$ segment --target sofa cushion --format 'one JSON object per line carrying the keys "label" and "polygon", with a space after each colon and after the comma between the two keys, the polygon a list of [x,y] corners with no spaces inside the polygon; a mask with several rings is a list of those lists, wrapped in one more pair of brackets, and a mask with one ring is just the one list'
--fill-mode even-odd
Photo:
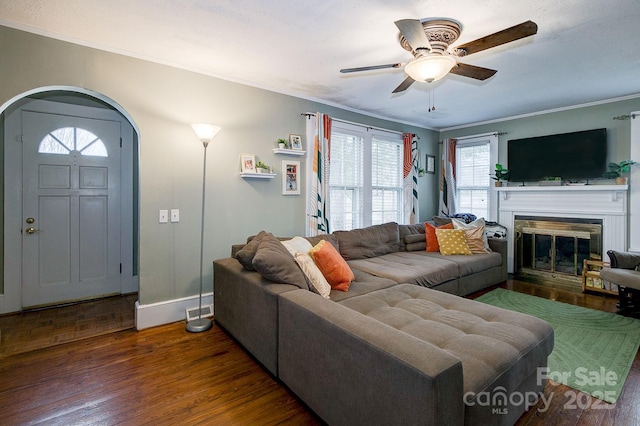
{"label": "sofa cushion", "polygon": [[308,253],[296,252],[294,255],[295,262],[299,265],[309,282],[311,289],[325,298],[330,298],[331,287],[322,273]]}
{"label": "sofa cushion", "polygon": [[434,216],[433,215],[432,220],[436,227],[437,226],[441,226],[446,225],[451,223],[451,218],[447,216]]}
{"label": "sofa cushion", "polygon": [[436,234],[436,229],[453,229],[453,225],[450,223],[439,226],[436,227],[428,223],[425,224],[426,244],[426,252],[439,252],[440,250]]}
{"label": "sofa cushion", "polygon": [[456,229],[436,229],[435,231],[440,249],[440,253],[444,255],[470,255],[472,254],[468,246],[464,230]]}
{"label": "sofa cushion", "polygon": [[253,268],[258,272],[266,279],[271,281],[280,283],[291,284],[303,289],[309,290],[304,274],[295,261],[293,257],[281,242],[270,233],[265,233],[262,237],[252,262]]}
{"label": "sofa cushion", "polygon": [[486,236],[484,227],[477,227],[473,228],[463,229],[467,243],[469,248],[472,253],[486,253],[490,251],[485,246],[484,239],[485,241]]}
{"label": "sofa cushion", "polygon": [[311,249],[309,253],[324,276],[333,289],[347,292],[351,282],[355,279],[354,275],[346,261],[342,257],[329,242],[323,240]]}
{"label": "sofa cushion", "polygon": [[465,277],[497,267],[503,266],[503,258],[501,254],[496,252],[481,254],[474,254],[473,256],[463,255],[451,255],[445,256],[440,253],[420,252],[415,252],[416,255],[421,254],[434,259],[441,259],[457,264],[458,277]]}
{"label": "sofa cushion", "polygon": [[282,243],[292,256],[299,252],[302,253],[308,253],[313,246],[307,239],[302,237],[297,236],[291,239],[282,241]]}
{"label": "sofa cushion", "polygon": [[324,240],[330,242],[338,252],[339,250],[339,244],[338,239],[335,235],[331,234],[320,234],[318,235],[309,237],[305,237],[311,244],[313,246],[317,245],[319,242]]}
{"label": "sofa cushion", "polygon": [[237,260],[241,263],[244,268],[253,272],[254,268],[252,262],[263,236],[268,233],[264,231],[260,231],[257,235],[249,240],[247,244],[245,244],[243,248],[238,251],[235,256]]}
{"label": "sofa cushion", "polygon": [[484,247],[487,253],[491,251],[488,242],[487,237],[484,231],[485,223],[484,218],[479,218],[471,222],[467,223],[458,219],[452,218],[452,222],[454,229],[467,229],[482,228],[482,239]]}
{"label": "sofa cushion", "polygon": [[[422,252],[401,252],[391,253],[374,258],[353,260],[348,262],[351,267],[375,276],[390,279],[398,283],[409,283],[428,287],[432,287],[444,282],[457,279],[459,275],[457,263],[446,260],[443,256],[438,253],[438,257],[432,257],[426,251]],[[463,257],[461,256],[451,256],[454,257]]]}
{"label": "sofa cushion", "polygon": [[369,258],[399,251],[400,249],[399,229],[397,222],[386,223],[386,224],[370,226],[370,227],[348,231],[335,231],[333,234],[337,236],[339,243],[339,250],[342,257],[346,260]]}
{"label": "sofa cushion", "polygon": [[419,234],[410,234],[405,236],[403,240],[404,240],[404,251],[422,251],[426,250],[426,233],[421,233]]}
{"label": "sofa cushion", "polygon": [[406,245],[407,243],[406,238],[410,235],[420,235],[420,234],[424,235],[425,229],[424,223],[417,223],[419,224],[398,225],[400,242],[400,251],[406,250]]}
{"label": "sofa cushion", "polygon": [[553,348],[554,336],[551,326],[538,318],[498,308],[438,291],[405,284],[402,284],[338,302],[340,304],[434,345],[460,359],[463,366],[464,392],[477,392],[502,386],[515,391],[524,379],[536,373],[537,366],[546,366],[546,360]]}

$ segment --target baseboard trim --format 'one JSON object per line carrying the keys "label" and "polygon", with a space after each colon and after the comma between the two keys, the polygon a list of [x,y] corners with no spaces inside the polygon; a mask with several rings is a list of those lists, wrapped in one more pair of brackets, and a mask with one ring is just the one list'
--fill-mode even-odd
{"label": "baseboard trim", "polygon": [[[193,296],[145,305],[141,305],[138,300],[135,305],[135,319],[136,329],[140,330],[183,320],[186,320],[186,308],[198,307],[198,296]],[[213,304],[213,293],[207,293],[202,295],[202,305]]]}

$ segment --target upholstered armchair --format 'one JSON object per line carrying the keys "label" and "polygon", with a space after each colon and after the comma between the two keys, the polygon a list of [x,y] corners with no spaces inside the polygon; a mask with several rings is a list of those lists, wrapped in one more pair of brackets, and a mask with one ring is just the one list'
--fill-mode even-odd
{"label": "upholstered armchair", "polygon": [[638,303],[638,297],[640,297],[640,272],[638,269],[640,265],[640,254],[625,252],[620,252],[609,250],[607,254],[610,260],[611,268],[603,268],[600,272],[600,277],[605,280],[617,285],[619,290],[619,302],[617,305],[619,309],[618,314],[630,314],[640,312],[640,303]]}

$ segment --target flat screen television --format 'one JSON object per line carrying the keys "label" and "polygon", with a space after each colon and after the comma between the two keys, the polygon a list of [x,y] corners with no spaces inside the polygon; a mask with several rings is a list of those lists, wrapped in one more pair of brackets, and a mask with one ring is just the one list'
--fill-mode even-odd
{"label": "flat screen television", "polygon": [[513,140],[508,141],[508,168],[510,172],[509,181],[514,182],[540,181],[546,178],[560,177],[564,180],[587,180],[601,177],[607,170],[607,136],[605,128]]}

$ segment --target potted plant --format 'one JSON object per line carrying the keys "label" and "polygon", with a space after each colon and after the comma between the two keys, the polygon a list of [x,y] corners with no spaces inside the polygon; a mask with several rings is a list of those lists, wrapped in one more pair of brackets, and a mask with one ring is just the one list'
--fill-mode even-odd
{"label": "potted plant", "polygon": [[287,145],[287,141],[285,139],[281,138],[280,138],[277,140],[278,146],[280,149],[286,149]]}
{"label": "potted plant", "polygon": [[618,163],[612,162],[608,164],[609,172],[606,172],[603,176],[609,179],[615,179],[617,184],[628,184],[628,176],[623,175],[626,173],[628,175],[630,170],[630,166],[636,163],[635,161],[631,160],[624,160]]}
{"label": "potted plant", "polygon": [[261,161],[258,161],[256,164],[256,169],[257,173],[269,173],[271,169],[270,166],[267,165]]}
{"label": "potted plant", "polygon": [[493,176],[491,178],[495,180],[495,186],[497,187],[501,187],[502,185],[503,180],[508,180],[510,171],[506,169],[499,163],[495,165],[495,172]]}

